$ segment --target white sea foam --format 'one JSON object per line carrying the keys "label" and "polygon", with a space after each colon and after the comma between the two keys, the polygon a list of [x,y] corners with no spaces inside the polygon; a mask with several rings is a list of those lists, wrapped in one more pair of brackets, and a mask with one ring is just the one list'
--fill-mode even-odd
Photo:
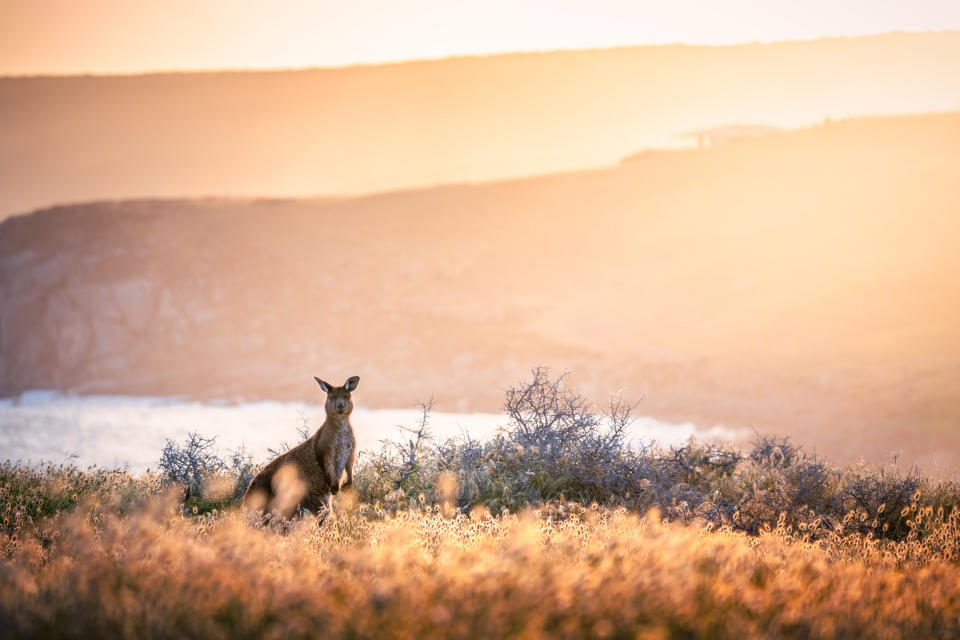
{"label": "white sea foam", "polygon": [[[13,398],[0,399],[0,459],[27,462],[72,462],[82,468],[94,463],[100,466],[128,466],[135,471],[155,468],[166,439],[181,441],[192,431],[217,438],[216,443],[222,454],[243,445],[259,460],[268,458],[268,449],[277,449],[283,441],[294,445],[299,439],[298,428],[303,426],[312,434],[324,421],[324,408],[319,404],[268,401],[239,403],[186,401],[178,398],[116,396],[74,396],[38,389]],[[405,439],[409,437],[398,430],[398,426],[413,426],[421,415],[418,409],[371,409],[358,407],[351,418],[361,451],[377,449],[382,439]],[[740,432],[719,426],[702,429],[691,423],[674,424],[640,416],[631,427],[628,440],[635,444],[653,440],[662,445],[681,443],[693,435],[700,439],[736,439]],[[503,414],[431,412],[429,425],[432,432],[437,437],[459,436],[466,431],[474,438],[482,439],[491,435],[507,421]]]}

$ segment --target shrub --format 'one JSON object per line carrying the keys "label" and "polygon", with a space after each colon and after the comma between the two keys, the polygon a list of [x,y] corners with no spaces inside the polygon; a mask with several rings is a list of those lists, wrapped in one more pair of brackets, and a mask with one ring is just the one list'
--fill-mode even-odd
{"label": "shrub", "polygon": [[724,443],[689,442],[666,449],[647,444],[629,448],[624,442],[634,406],[614,397],[604,412],[597,413],[580,392],[568,385],[565,374],[552,379],[545,368],[536,368],[530,381],[506,390],[505,425],[486,443],[468,436],[437,441],[428,428],[432,403],[424,403],[418,424],[404,429],[406,441],[386,441],[378,452],[362,456],[356,486],[360,499],[392,511],[444,503],[442,485],[456,485],[455,506],[465,513],[478,506],[495,514],[556,501],[623,506],[641,513],[655,506],[664,517],[687,523],[697,521],[754,534],[779,526],[800,529],[811,539],[839,532],[902,540],[917,529],[918,520],[909,513],[924,508],[943,509],[946,517],[958,508],[960,489],[949,483],[937,485],[921,479],[914,469],[903,475],[893,465],[876,468],[860,465],[840,471],[783,438],[758,435],[749,451],[741,452]]}
{"label": "shrub", "polygon": [[504,408],[507,418],[506,426],[488,442],[482,443],[465,434],[462,438],[437,442],[429,430],[430,402],[422,405],[422,417],[417,425],[405,430],[409,437],[406,442],[387,441],[379,452],[365,456],[356,484],[362,499],[397,506],[419,503],[422,495],[425,502],[438,503],[437,484],[441,474],[453,474],[459,487],[455,502],[464,511],[479,503],[495,511],[559,499],[587,502],[621,502],[616,495],[642,491],[641,479],[636,473],[637,453],[625,447],[624,438],[633,406],[615,398],[603,415],[592,412],[586,399],[566,384],[566,376],[551,379],[546,369],[534,369],[532,382],[507,390]]}
{"label": "shrub", "polygon": [[254,464],[252,454],[242,446],[236,450],[228,452],[229,456],[226,460],[221,457],[215,446],[216,438],[207,438],[191,431],[181,446],[168,438],[161,454],[159,468],[167,485],[182,487],[184,508],[197,513],[204,513],[216,508],[222,508],[239,502],[251,480],[260,467]]}
{"label": "shrub", "polygon": [[192,497],[201,495],[202,484],[205,478],[224,469],[224,463],[217,455],[215,447],[216,437],[206,438],[195,432],[190,432],[182,446],[167,438],[159,463],[159,468],[169,482],[184,486],[184,499],[188,500]]}

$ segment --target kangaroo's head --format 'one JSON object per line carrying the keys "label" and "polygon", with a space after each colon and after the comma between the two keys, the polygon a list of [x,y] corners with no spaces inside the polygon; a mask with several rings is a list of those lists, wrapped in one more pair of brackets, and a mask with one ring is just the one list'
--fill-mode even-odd
{"label": "kangaroo's head", "polygon": [[336,387],[324,381],[317,377],[315,379],[323,391],[327,393],[325,408],[327,415],[338,416],[347,416],[353,411],[353,405],[351,397],[351,392],[356,389],[359,381],[359,376],[353,376],[348,378],[344,385],[340,387]]}

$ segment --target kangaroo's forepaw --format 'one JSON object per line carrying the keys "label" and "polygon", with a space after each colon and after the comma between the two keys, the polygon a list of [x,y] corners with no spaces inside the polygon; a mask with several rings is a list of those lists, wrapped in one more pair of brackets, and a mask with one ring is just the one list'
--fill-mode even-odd
{"label": "kangaroo's forepaw", "polygon": [[353,484],[352,480],[348,480],[342,485],[341,489],[345,490],[352,487],[354,485]]}
{"label": "kangaroo's forepaw", "polygon": [[332,495],[336,495],[340,490],[340,486],[338,484],[334,484],[333,486],[332,484],[330,491]]}

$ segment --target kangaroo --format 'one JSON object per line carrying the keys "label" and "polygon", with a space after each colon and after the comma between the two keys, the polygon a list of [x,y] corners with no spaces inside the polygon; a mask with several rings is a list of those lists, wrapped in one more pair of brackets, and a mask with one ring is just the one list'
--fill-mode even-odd
{"label": "kangaroo", "polygon": [[[359,376],[352,376],[340,387],[335,387],[317,377],[316,382],[327,395],[325,406],[326,420],[316,433],[301,444],[278,456],[266,465],[249,484],[243,499],[243,506],[253,511],[277,512],[286,519],[305,508],[324,517],[331,511],[331,497],[342,489],[352,486],[354,465],[356,457],[356,439],[349,420],[353,407],[351,393],[358,386]],[[346,482],[341,485],[343,472],[346,471]]]}

